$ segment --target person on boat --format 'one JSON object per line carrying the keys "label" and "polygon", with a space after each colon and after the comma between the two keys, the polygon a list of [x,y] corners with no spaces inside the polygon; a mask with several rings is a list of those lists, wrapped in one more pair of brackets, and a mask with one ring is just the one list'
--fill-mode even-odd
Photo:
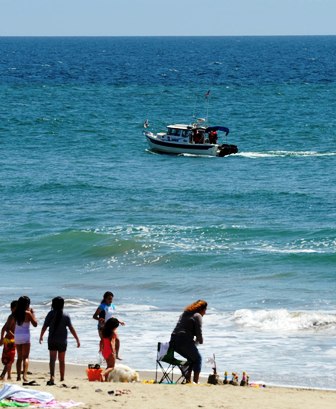
{"label": "person on boat", "polygon": [[203,144],[204,142],[204,134],[199,131],[200,130],[195,130],[194,133],[193,140],[195,144]]}
{"label": "person on boat", "polygon": [[203,344],[202,325],[202,319],[206,312],[207,306],[207,302],[203,300],[198,300],[185,308],[176,325],[176,326],[171,335],[170,343],[170,347],[179,354],[187,359],[190,364],[186,376],[186,381],[191,383],[191,374],[193,370],[193,382],[198,383],[201,370],[202,358],[197,348],[196,344]]}
{"label": "person on boat", "polygon": [[209,140],[210,144],[216,144],[218,139],[218,136],[216,131],[210,131],[209,134]]}

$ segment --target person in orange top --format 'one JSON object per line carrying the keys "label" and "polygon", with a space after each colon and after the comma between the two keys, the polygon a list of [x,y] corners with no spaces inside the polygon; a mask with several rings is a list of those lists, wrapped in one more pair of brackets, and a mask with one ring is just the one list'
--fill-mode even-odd
{"label": "person in orange top", "polygon": [[13,314],[16,308],[17,304],[17,300],[12,301],[10,306],[11,308],[11,313],[8,317],[6,322],[2,328],[1,333],[0,346],[2,346],[3,344],[2,361],[4,368],[0,376],[0,380],[3,380],[7,373],[7,379],[10,380],[11,378],[11,370],[15,357],[15,340],[14,338],[15,324],[13,320]]}

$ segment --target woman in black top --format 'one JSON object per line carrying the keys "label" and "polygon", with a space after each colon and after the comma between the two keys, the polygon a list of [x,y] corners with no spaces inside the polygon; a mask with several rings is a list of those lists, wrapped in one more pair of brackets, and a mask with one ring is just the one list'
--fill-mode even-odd
{"label": "woman in black top", "polygon": [[207,302],[203,300],[199,300],[186,307],[179,319],[177,324],[171,335],[170,346],[179,354],[187,359],[190,364],[186,377],[187,382],[191,382],[191,372],[194,372],[193,382],[198,383],[201,370],[202,359],[196,345],[199,344],[203,344],[202,327],[202,318],[206,312],[207,306]]}

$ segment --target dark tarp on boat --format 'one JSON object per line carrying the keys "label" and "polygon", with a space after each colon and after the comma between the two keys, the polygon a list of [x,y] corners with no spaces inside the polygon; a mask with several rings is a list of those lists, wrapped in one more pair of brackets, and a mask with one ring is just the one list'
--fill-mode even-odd
{"label": "dark tarp on boat", "polygon": [[206,127],[205,132],[208,133],[212,131],[220,131],[225,132],[226,135],[230,134],[229,133],[229,128],[221,126],[212,126],[207,128]]}

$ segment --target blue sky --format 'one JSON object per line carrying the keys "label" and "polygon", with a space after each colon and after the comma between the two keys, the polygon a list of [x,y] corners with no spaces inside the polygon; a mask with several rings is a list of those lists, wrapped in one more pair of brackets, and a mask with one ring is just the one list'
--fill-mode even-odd
{"label": "blue sky", "polygon": [[0,36],[73,36],[77,35],[96,36],[177,35],[336,35],[336,0],[0,0]]}

